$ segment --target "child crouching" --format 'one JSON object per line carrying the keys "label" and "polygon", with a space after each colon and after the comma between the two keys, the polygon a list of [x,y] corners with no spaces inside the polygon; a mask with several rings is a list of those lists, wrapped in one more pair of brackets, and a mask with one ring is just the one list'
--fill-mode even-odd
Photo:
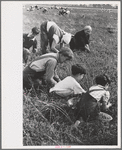
{"label": "child crouching", "polygon": [[[99,115],[101,110],[104,111],[108,109],[111,105],[110,101],[109,103],[110,94],[108,90],[107,90],[110,84],[110,80],[107,75],[100,75],[95,78],[95,80],[96,84],[90,87],[88,91],[84,94],[81,100],[77,103],[76,108],[75,114],[76,118],[76,120],[79,120],[82,116],[83,121],[88,121],[95,120]],[[81,123],[79,121],[77,122]]]}

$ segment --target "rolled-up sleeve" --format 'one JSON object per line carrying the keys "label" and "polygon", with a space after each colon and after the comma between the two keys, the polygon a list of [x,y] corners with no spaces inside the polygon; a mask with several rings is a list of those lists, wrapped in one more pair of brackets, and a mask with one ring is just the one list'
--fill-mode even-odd
{"label": "rolled-up sleeve", "polygon": [[74,94],[81,94],[87,92],[79,85],[81,84],[77,84],[73,86]]}
{"label": "rolled-up sleeve", "polygon": [[57,64],[57,60],[53,59],[49,60],[46,64],[46,71],[45,78],[48,84],[52,86],[53,86],[57,83],[54,79],[56,66]]}

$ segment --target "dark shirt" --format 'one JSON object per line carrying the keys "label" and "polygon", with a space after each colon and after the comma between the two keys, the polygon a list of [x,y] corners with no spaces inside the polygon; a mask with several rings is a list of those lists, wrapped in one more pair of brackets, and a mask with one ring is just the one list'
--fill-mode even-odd
{"label": "dark shirt", "polygon": [[75,41],[77,48],[85,47],[86,44],[89,44],[89,38],[90,36],[85,34],[84,30],[77,32],[74,36]]}
{"label": "dark shirt", "polygon": [[33,51],[36,47],[37,49],[37,40],[36,39],[32,40],[31,40],[29,36],[28,38],[28,34],[23,34],[23,47],[28,49],[32,47],[33,47]]}

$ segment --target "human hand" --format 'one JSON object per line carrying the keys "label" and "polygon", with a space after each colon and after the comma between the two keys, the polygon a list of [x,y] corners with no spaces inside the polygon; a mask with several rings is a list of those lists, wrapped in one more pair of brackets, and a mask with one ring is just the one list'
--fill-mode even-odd
{"label": "human hand", "polygon": [[56,53],[60,52],[55,48],[52,48],[51,51],[55,53]]}
{"label": "human hand", "polygon": [[112,106],[112,103],[109,102],[107,105],[107,109],[108,108]]}
{"label": "human hand", "polygon": [[59,77],[57,82],[60,82],[61,80]]}
{"label": "human hand", "polygon": [[108,105],[110,108],[112,105],[112,103],[109,102]]}
{"label": "human hand", "polygon": [[35,47],[33,50],[33,53],[36,53],[38,51]]}
{"label": "human hand", "polygon": [[32,53],[28,50],[30,49],[24,48],[23,48],[25,53],[29,55],[30,54]]}
{"label": "human hand", "polygon": [[90,49],[88,44],[87,45],[86,43],[85,48],[89,53],[90,51]]}

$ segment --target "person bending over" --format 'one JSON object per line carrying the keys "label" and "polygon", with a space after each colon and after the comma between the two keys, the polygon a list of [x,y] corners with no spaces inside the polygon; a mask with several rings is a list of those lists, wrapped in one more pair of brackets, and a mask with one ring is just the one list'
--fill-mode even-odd
{"label": "person bending over", "polygon": [[54,87],[51,88],[49,92],[52,93],[52,92],[62,97],[73,96],[79,94],[85,93],[86,91],[82,88],[80,84],[79,84],[80,82],[83,78],[86,73],[85,67],[84,69],[80,64],[75,64],[77,65],[73,65],[71,69],[72,73],[72,75],[70,76],[68,76],[61,81],[57,83]]}
{"label": "person bending over", "polygon": [[63,47],[60,52],[56,53],[48,53],[40,56],[30,63],[23,71],[23,88],[29,89],[33,87],[32,86],[36,85],[40,85],[41,83],[41,81],[45,81],[48,85],[52,87],[53,86],[58,82],[61,80],[57,74],[56,69],[57,64],[60,63],[66,62],[67,60],[71,60],[73,57],[73,51],[68,48]]}
{"label": "person bending over", "polygon": [[[42,51],[42,55],[43,54],[51,52],[55,52],[55,53],[59,51],[56,47],[57,44],[60,44],[60,48],[61,48],[65,45],[63,44],[69,44],[69,43],[71,39],[71,34],[66,32],[59,27],[54,21],[50,21],[49,20],[45,21],[41,24],[40,29],[41,31],[40,40],[41,38],[40,43]],[[48,43],[50,48],[48,51]]]}
{"label": "person bending over", "polygon": [[37,27],[33,27],[35,28],[32,28],[31,33],[26,33],[28,34],[24,33],[23,36],[23,62],[26,64],[28,60],[28,58],[30,54],[30,50],[29,50],[32,46],[32,51],[34,54],[37,50],[37,42],[36,37],[39,33],[39,29]]}
{"label": "person bending over", "polygon": [[80,48],[81,51],[88,50],[86,51],[90,52],[89,44],[89,40],[92,30],[91,26],[85,26],[84,29],[76,33],[72,38],[69,44],[71,49],[74,51],[75,49],[79,50]]}

